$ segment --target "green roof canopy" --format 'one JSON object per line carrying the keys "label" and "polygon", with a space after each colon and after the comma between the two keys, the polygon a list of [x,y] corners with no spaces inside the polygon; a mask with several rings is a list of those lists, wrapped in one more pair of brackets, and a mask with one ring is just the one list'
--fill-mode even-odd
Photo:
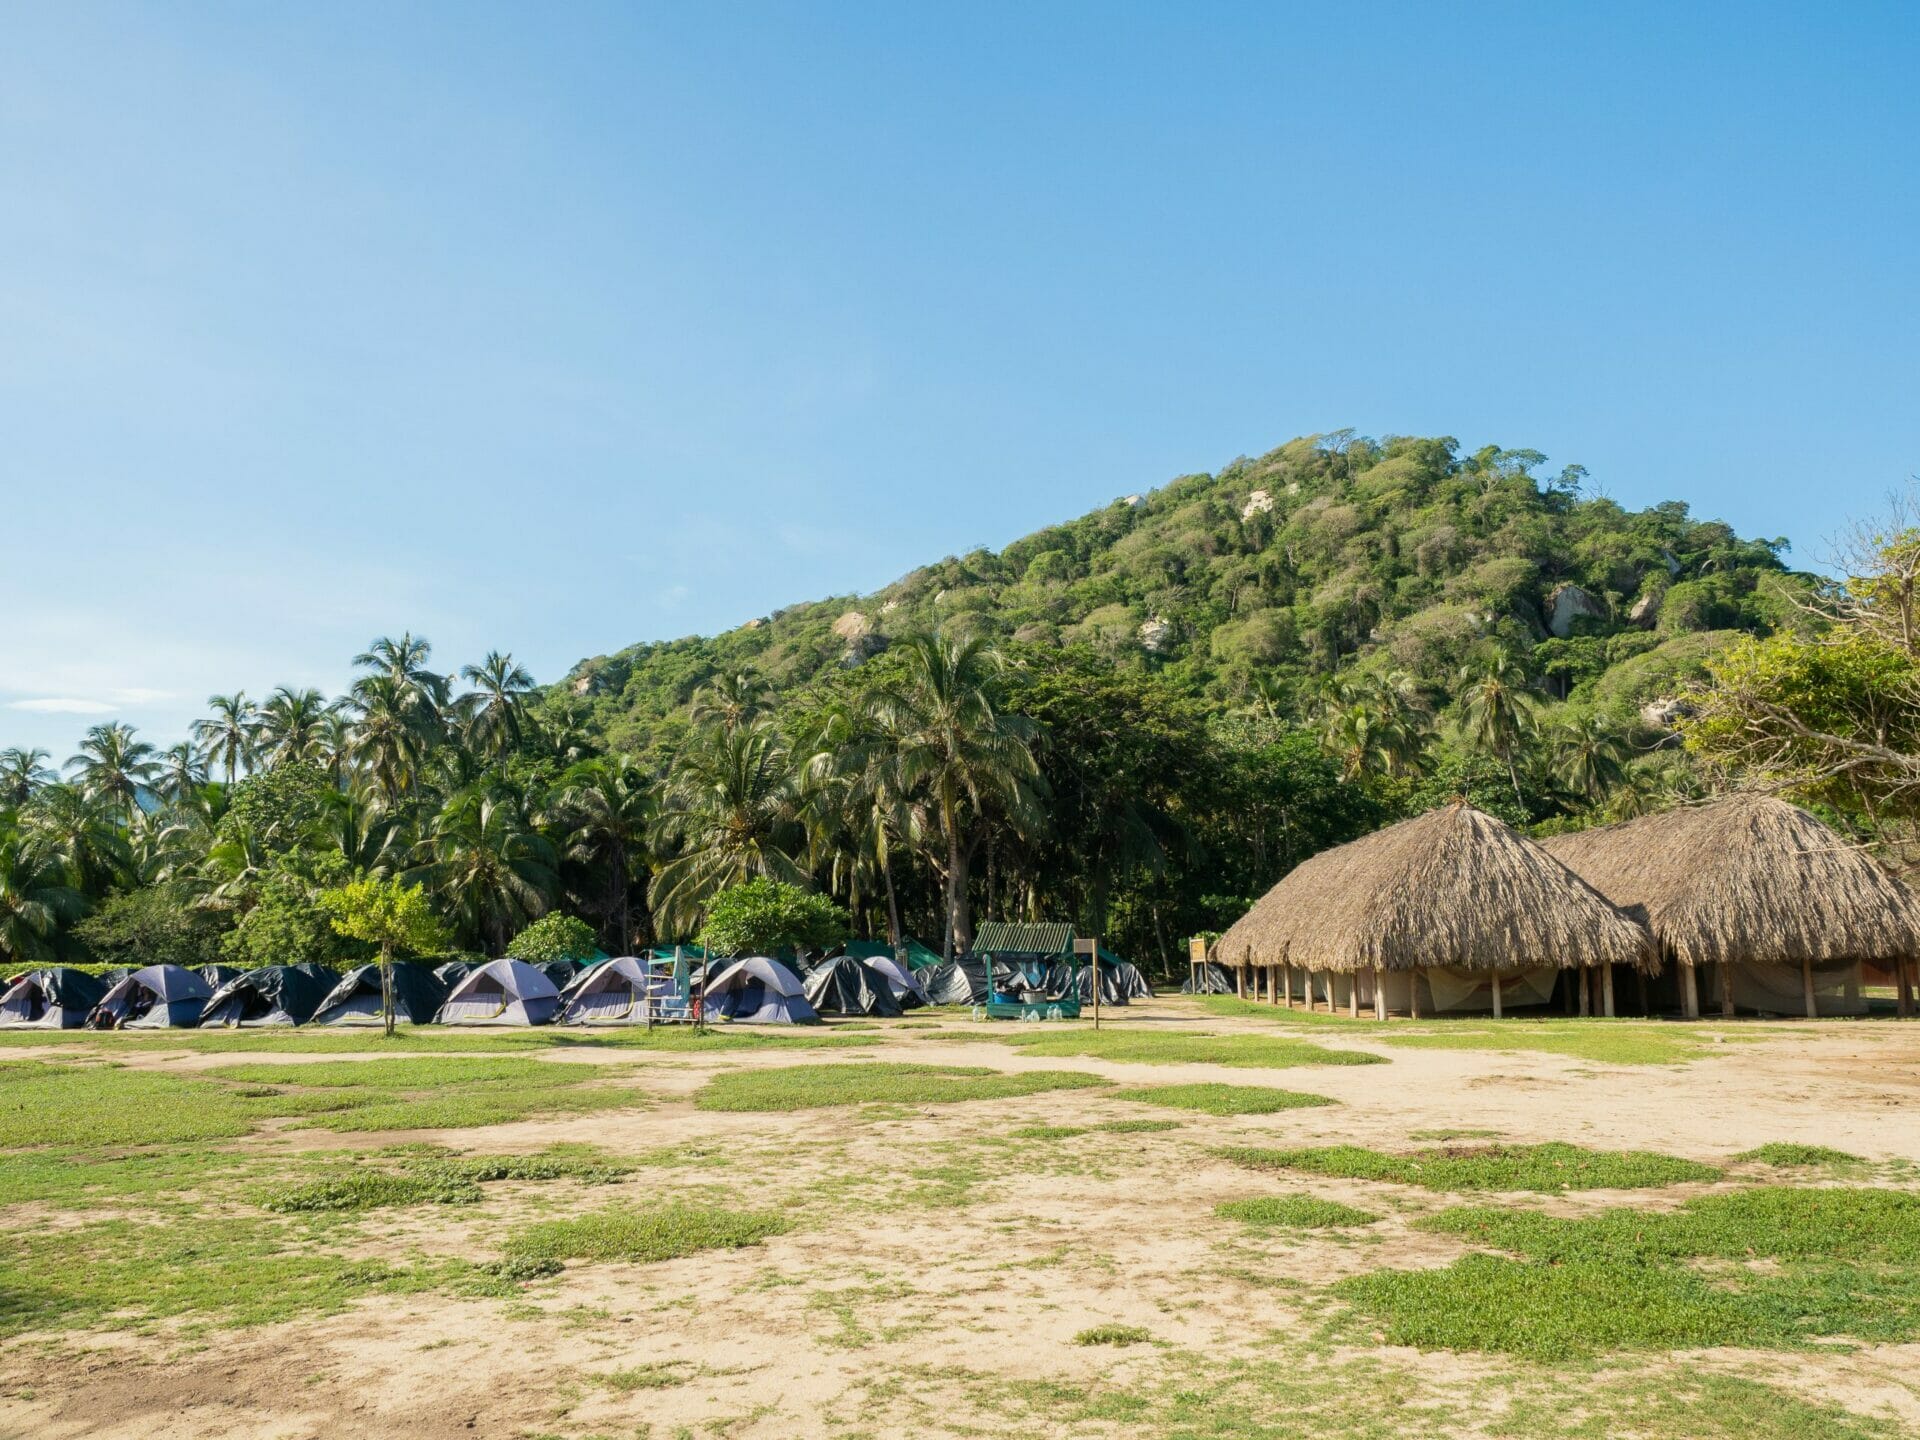
{"label": "green roof canopy", "polygon": [[1021,923],[1004,922],[987,922],[980,927],[974,938],[973,950],[980,954],[1071,955],[1075,936],[1072,924],[1063,922]]}

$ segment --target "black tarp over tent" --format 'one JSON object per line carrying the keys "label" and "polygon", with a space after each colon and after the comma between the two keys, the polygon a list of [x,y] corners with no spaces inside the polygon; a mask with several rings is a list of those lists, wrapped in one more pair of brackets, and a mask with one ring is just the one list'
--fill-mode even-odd
{"label": "black tarp over tent", "polygon": [[0,996],[0,1027],[79,1028],[106,993],[108,982],[72,967],[51,967],[22,974]]}
{"label": "black tarp over tent", "polygon": [[1223,967],[1208,960],[1197,967],[1200,979],[1197,986],[1192,975],[1181,984],[1181,993],[1222,994],[1235,994],[1235,988],[1231,978]]}
{"label": "black tarp over tent", "polygon": [[987,961],[982,957],[968,956],[954,961],[945,961],[917,972],[931,1005],[962,1005],[985,1004],[989,998]]}
{"label": "black tarp over tent", "polygon": [[308,1022],[341,977],[333,969],[309,961],[297,965],[262,967],[248,971],[217,989],[206,1005],[199,1022],[201,1026],[251,1026],[300,1025]]}
{"label": "black tarp over tent", "polygon": [[[382,984],[379,964],[370,962],[346,973],[323,999],[312,1016],[312,1024],[382,1024]],[[414,1024],[430,1024],[447,996],[449,987],[424,965],[397,960],[391,965],[394,1013],[398,1021]]]}
{"label": "black tarp over tent", "polygon": [[820,963],[804,981],[804,996],[817,1013],[828,1014],[898,1017],[903,1011],[886,977],[864,961],[849,955]]}

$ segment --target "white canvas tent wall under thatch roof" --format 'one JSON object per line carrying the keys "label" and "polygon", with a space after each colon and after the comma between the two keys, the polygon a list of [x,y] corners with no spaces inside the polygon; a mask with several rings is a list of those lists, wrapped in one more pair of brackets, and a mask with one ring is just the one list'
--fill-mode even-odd
{"label": "white canvas tent wall under thatch roof", "polygon": [[[1213,958],[1237,972],[1241,992],[1265,978],[1270,998],[1283,983],[1289,1002],[1303,984],[1310,1004],[1324,997],[1331,1008],[1343,1000],[1353,1014],[1369,999],[1382,1019],[1389,1008],[1484,1009],[1501,1010],[1503,993],[1520,1003],[1543,1002],[1552,992],[1556,970],[1578,968],[1602,977],[1600,1007],[1611,1014],[1613,966],[1646,971],[1658,965],[1648,932],[1540,847],[1493,817],[1458,801],[1313,857],[1295,868],[1214,944]],[[1589,989],[1578,990],[1585,1009]]]}
{"label": "white canvas tent wall under thatch roof", "polygon": [[1550,838],[1545,848],[1625,910],[1643,920],[1678,971],[1680,1004],[1687,1014],[1698,1014],[1700,984],[1710,984],[1724,1014],[1738,1007],[1773,1013],[1862,1013],[1861,962],[1882,963],[1899,975],[1920,950],[1920,903],[1872,857],[1803,809],[1767,795],[1737,794],[1619,824]]}

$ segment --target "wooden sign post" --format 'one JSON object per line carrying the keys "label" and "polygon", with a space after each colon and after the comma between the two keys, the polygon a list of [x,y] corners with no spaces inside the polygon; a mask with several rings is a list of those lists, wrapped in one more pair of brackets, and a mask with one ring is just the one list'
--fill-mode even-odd
{"label": "wooden sign post", "polygon": [[1206,993],[1203,980],[1207,955],[1207,944],[1204,938],[1196,936],[1191,938],[1189,944],[1189,956],[1191,993],[1197,995]]}
{"label": "wooden sign post", "polygon": [[1087,956],[1092,969],[1091,983],[1093,1006],[1093,1026],[1096,1031],[1100,1028],[1101,1014],[1101,1000],[1100,979],[1098,971],[1099,943],[1096,938],[1076,939],[1074,943],[1075,954]]}

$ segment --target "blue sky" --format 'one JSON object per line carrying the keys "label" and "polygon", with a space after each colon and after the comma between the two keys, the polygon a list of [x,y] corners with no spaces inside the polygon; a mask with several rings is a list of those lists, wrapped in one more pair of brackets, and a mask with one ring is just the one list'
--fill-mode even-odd
{"label": "blue sky", "polygon": [[551,680],[579,659],[636,641],[723,629],[793,600],[873,589],[912,567],[1315,430],[1442,434],[1543,450],[1633,506],[1678,497],[1750,534],[1792,536],[1800,560],[1920,469],[1920,8],[1900,5],[677,5],[94,5],[5,5],[0,62],[0,517],[0,740],[69,753],[85,725],[116,716],[172,741],[212,690],[346,682],[350,656],[380,632],[425,632],[448,667],[502,647]]}

